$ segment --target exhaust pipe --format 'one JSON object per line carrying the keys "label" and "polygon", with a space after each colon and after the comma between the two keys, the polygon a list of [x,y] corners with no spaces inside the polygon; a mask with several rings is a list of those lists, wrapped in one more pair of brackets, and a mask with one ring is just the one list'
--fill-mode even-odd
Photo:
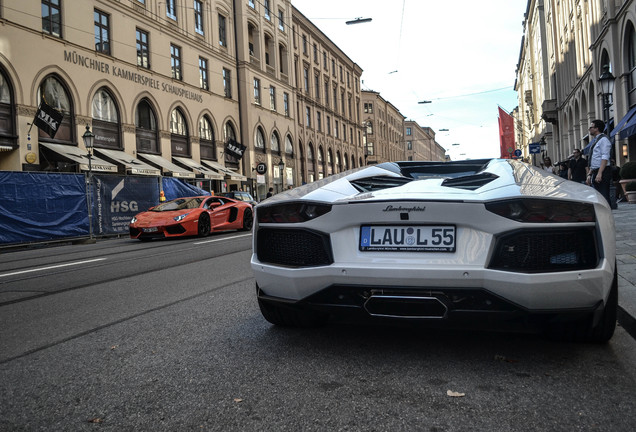
{"label": "exhaust pipe", "polygon": [[447,306],[439,299],[435,297],[413,296],[385,295],[373,295],[368,298],[364,304],[364,309],[372,316],[394,318],[417,319],[441,319],[446,318],[448,310]]}

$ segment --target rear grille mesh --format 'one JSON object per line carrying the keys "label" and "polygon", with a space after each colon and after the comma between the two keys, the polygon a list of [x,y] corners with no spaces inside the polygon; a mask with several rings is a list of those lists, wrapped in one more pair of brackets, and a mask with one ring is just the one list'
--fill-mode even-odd
{"label": "rear grille mesh", "polygon": [[329,237],[327,234],[317,232],[303,229],[276,229],[262,228],[258,230],[257,239],[257,255],[260,262],[289,266],[314,266],[329,265],[333,263],[333,257]]}
{"label": "rear grille mesh", "polygon": [[598,255],[594,227],[551,230],[529,230],[517,231],[505,234],[497,238],[495,249],[489,268],[510,271],[533,273],[534,272],[554,272],[568,270],[579,270],[595,268],[598,263]]}

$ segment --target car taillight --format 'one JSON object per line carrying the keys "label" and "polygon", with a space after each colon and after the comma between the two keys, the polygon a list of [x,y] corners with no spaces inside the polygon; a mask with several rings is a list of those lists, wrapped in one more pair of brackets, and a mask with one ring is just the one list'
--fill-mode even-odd
{"label": "car taillight", "polygon": [[288,203],[268,206],[257,206],[258,223],[299,223],[308,221],[316,218],[328,213],[331,209],[331,205],[311,203]]}
{"label": "car taillight", "polygon": [[487,210],[500,216],[520,222],[533,223],[561,223],[584,222],[594,222],[596,219],[593,205],[585,203],[563,201],[542,199],[516,199],[502,201],[490,202],[485,205]]}

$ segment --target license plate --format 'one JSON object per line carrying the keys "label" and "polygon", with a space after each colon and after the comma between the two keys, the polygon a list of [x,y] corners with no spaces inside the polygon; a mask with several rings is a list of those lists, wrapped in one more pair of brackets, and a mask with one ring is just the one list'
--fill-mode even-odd
{"label": "license plate", "polygon": [[406,226],[372,226],[366,225],[360,227],[360,238],[359,251],[399,251],[422,252],[455,252],[456,244],[456,231],[455,226],[450,225]]}
{"label": "license plate", "polygon": [[158,230],[158,228],[156,227],[151,227],[149,228],[143,228],[143,232],[149,233],[152,232],[157,232]]}

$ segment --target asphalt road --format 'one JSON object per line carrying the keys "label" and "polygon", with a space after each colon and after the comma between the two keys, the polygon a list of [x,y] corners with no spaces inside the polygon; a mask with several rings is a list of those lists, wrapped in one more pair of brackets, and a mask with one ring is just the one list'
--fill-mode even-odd
{"label": "asphalt road", "polygon": [[99,241],[93,244],[0,253],[0,431],[35,430],[261,431],[338,430],[358,431],[574,430],[632,431],[636,422],[636,342],[620,327],[608,345],[554,343],[533,335],[430,330],[407,327],[380,327],[334,323],[316,330],[291,330],[272,327],[259,314],[249,262],[250,237],[242,233],[228,233],[205,238],[143,243],[126,239]]}

